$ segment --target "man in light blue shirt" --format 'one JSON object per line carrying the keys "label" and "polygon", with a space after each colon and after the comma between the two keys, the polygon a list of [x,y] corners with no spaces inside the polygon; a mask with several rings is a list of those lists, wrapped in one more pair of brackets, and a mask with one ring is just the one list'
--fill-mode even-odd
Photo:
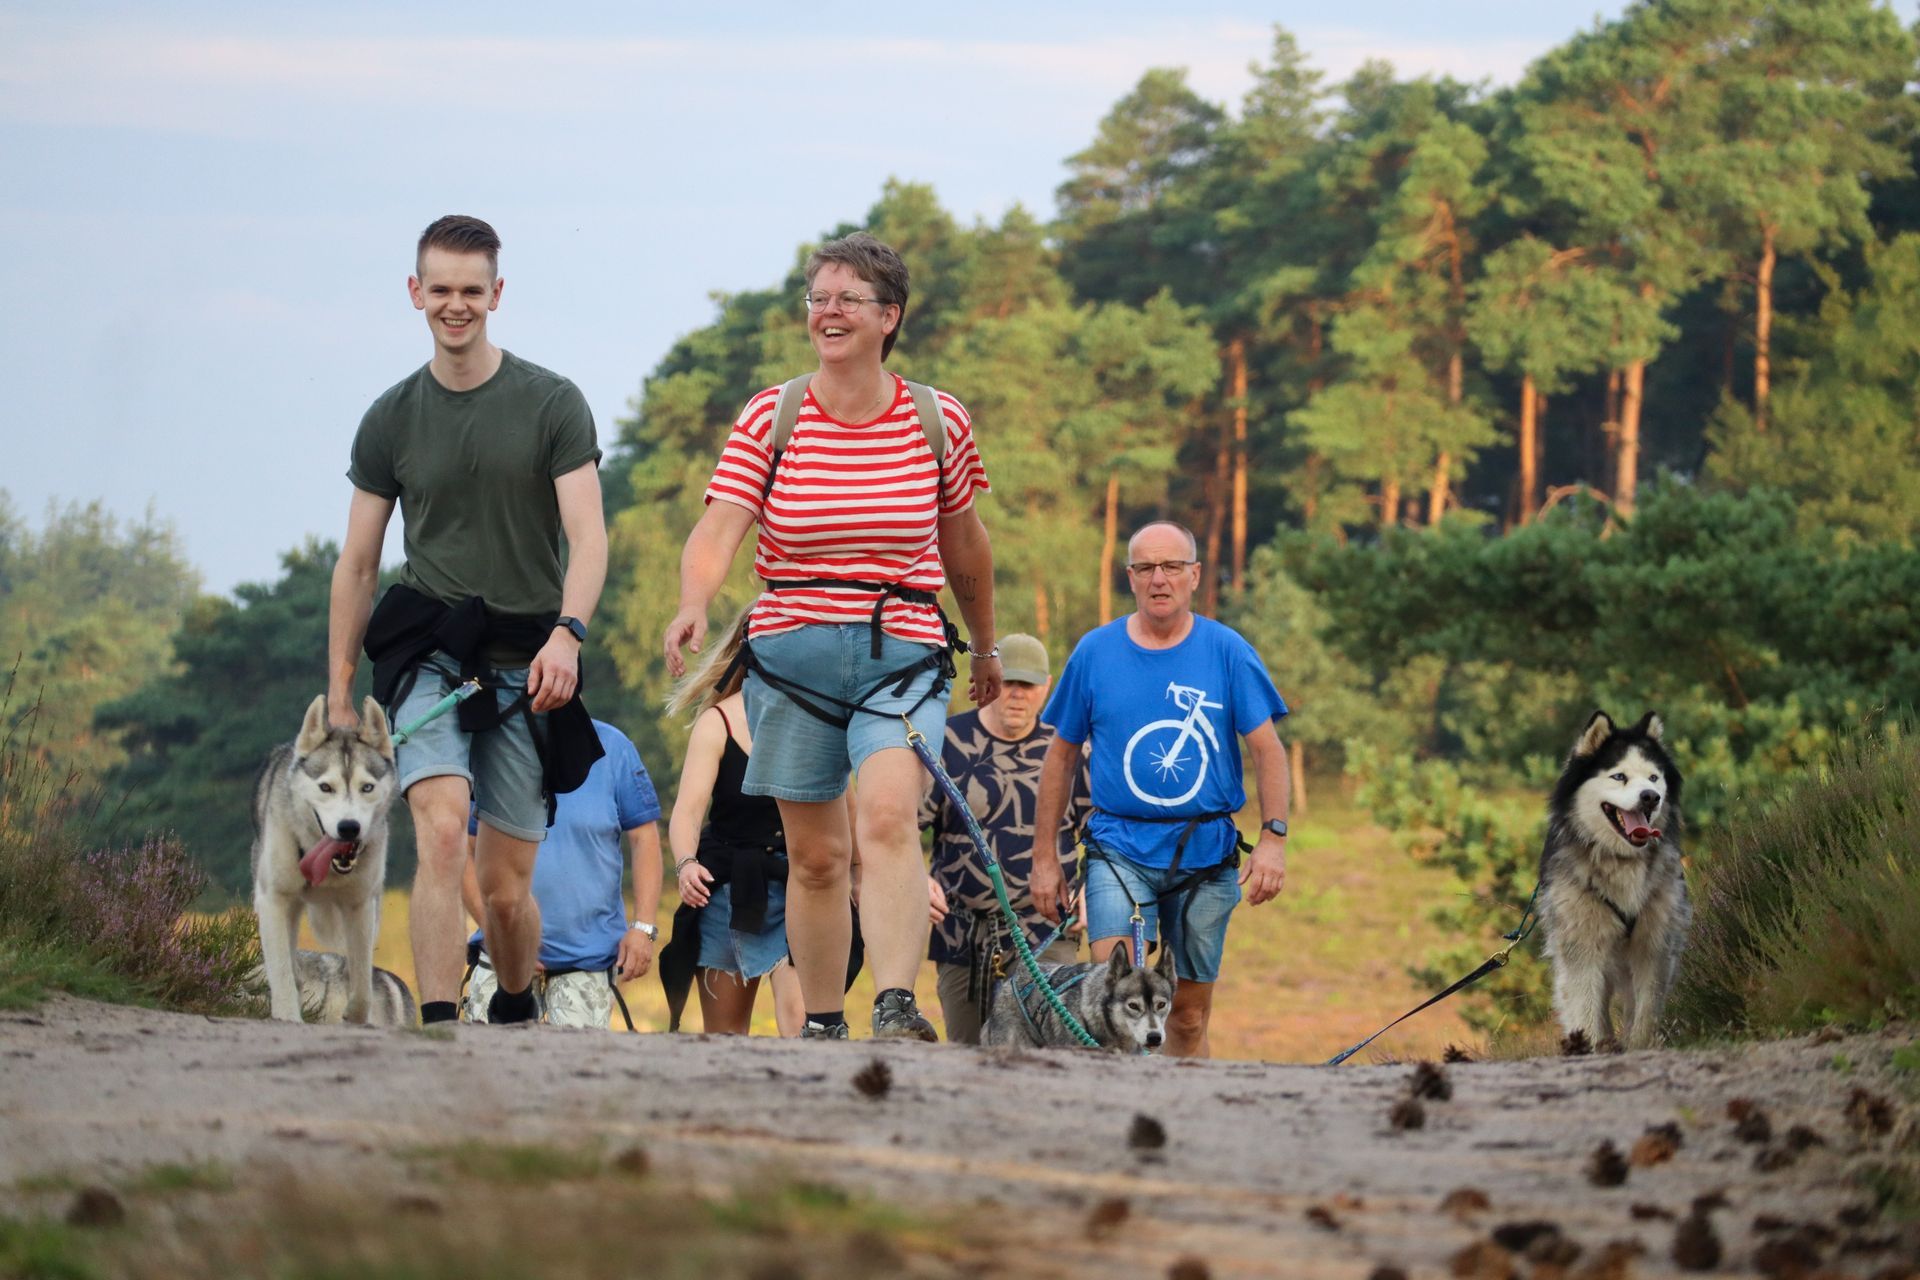
{"label": "man in light blue shirt", "polygon": [[[605,753],[578,789],[557,796],[554,822],[534,864],[531,892],[540,914],[539,970],[547,1021],[553,1025],[608,1028],[617,981],[631,981],[650,970],[658,935],[655,920],[662,888],[662,861],[657,821],[662,813],[654,787],[631,740],[608,723],[593,721]],[[496,979],[483,947],[477,954],[466,997],[470,1020],[483,1023]],[[623,838],[631,859],[634,909],[630,925],[622,898]],[[477,880],[470,859],[463,887],[470,915],[479,904]],[[481,932],[474,932],[469,947],[482,943]]]}
{"label": "man in light blue shirt", "polygon": [[[1168,521],[1142,527],[1129,542],[1127,567],[1137,610],[1082,637],[1069,660],[1042,716],[1056,731],[1042,769],[1034,829],[1057,830],[1086,744],[1094,810],[1085,833],[1087,926],[1095,960],[1128,942],[1137,918],[1147,939],[1171,947],[1179,981],[1167,1031],[1170,1055],[1205,1057],[1209,1052],[1207,1029],[1229,918],[1244,889],[1251,906],[1271,900],[1284,886],[1289,783],[1285,752],[1273,724],[1288,711],[1254,647],[1230,628],[1191,612],[1201,567],[1191,531]],[[1064,894],[1059,859],[1050,846],[1036,845],[1031,883],[1035,906],[1050,920],[1059,920]],[[1243,868],[1235,815],[1247,802],[1238,739],[1244,739],[1255,768],[1263,828]]]}

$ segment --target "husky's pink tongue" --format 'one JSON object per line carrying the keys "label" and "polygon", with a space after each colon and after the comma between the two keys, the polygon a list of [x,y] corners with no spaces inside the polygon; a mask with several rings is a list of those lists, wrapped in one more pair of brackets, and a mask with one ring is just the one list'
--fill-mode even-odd
{"label": "husky's pink tongue", "polygon": [[354,843],[333,838],[323,838],[304,854],[299,863],[302,875],[311,886],[317,886],[323,882],[327,875],[334,857],[352,850]]}
{"label": "husky's pink tongue", "polygon": [[1636,811],[1623,811],[1621,815],[1624,828],[1629,839],[1638,842],[1645,842],[1660,838],[1662,834],[1660,829],[1650,827],[1645,821],[1642,815]]}

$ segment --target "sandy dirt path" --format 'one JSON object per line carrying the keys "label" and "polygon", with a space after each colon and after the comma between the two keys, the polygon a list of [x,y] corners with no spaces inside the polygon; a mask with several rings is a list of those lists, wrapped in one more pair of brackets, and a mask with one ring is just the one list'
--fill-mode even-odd
{"label": "sandy dirt path", "polygon": [[[1456,1255],[1508,1224],[1549,1221],[1582,1252],[1567,1270],[1522,1263],[1515,1274],[1681,1274],[1672,1256],[1677,1222],[1703,1194],[1725,1197],[1709,1219],[1725,1248],[1721,1274],[1753,1274],[1757,1249],[1782,1233],[1755,1219],[1819,1224],[1811,1238],[1835,1273],[1866,1276],[1920,1263],[1920,1242],[1909,1229],[1847,1212],[1871,1201],[1860,1179],[1872,1167],[1914,1168],[1920,1145],[1909,1080],[1886,1065],[1913,1029],[1819,1045],[1806,1039],[1738,1049],[1456,1064],[1443,1068],[1450,1099],[1426,1098],[1422,1128],[1395,1128],[1389,1112],[1410,1093],[1411,1065],[1321,1067],[1131,1059],[1072,1052],[1001,1054],[952,1046],[833,1044],[460,1026],[449,1038],[347,1027],[302,1027],[161,1013],[57,998],[34,1012],[0,1015],[0,1189],[55,1175],[114,1179],[156,1163],[216,1160],[243,1172],[365,1175],[407,1148],[469,1139],[640,1144],[672,1176],[723,1188],[771,1167],[915,1206],[975,1206],[1005,1243],[995,1275],[1165,1275],[1180,1257],[1203,1258],[1212,1276],[1368,1277],[1381,1265],[1444,1276]],[[1629,1167],[1619,1185],[1597,1186],[1589,1171],[1603,1141],[1626,1155],[1651,1125],[1676,1124],[1681,1145],[1664,1163]],[[1742,1140],[1727,1105],[1743,1097],[1765,1114],[1771,1140]],[[1128,1203],[1124,1228],[1093,1239],[1088,1216],[1113,1198]],[[877,1057],[892,1069],[891,1089],[874,1099],[851,1083]],[[1592,1271],[1610,1241],[1644,1249],[1627,1271]],[[1480,1212],[1444,1213],[1442,1199],[1465,1188],[1485,1198]],[[1877,1114],[1854,1097],[1860,1089],[1888,1104]],[[1794,1125],[1818,1139],[1794,1153]]]}

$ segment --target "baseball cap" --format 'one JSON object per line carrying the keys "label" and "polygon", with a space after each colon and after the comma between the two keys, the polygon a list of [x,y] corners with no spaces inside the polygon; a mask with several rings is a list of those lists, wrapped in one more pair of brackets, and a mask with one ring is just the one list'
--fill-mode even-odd
{"label": "baseball cap", "polygon": [[1050,681],[1050,662],[1047,649],[1041,641],[1030,635],[1015,633],[1001,637],[999,643],[1003,680],[1039,685]]}

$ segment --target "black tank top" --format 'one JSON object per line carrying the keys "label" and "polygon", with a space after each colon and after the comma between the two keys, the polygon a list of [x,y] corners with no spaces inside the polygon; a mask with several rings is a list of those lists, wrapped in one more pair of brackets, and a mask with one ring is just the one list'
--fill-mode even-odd
{"label": "black tank top", "polygon": [[720,712],[727,737],[714,785],[706,826],[702,833],[701,844],[715,843],[738,849],[776,849],[784,853],[784,836],[777,802],[771,797],[744,794],[741,789],[749,758],[733,736],[725,712]]}

